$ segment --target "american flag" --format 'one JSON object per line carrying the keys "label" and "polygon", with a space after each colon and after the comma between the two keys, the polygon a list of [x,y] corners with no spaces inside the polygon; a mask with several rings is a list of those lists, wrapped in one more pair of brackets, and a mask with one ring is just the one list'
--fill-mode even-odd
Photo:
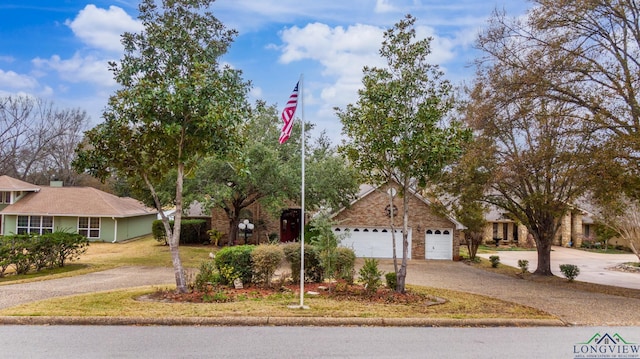
{"label": "american flag", "polygon": [[293,124],[294,115],[297,107],[298,97],[298,91],[299,81],[295,87],[286,104],[281,116],[284,123],[281,132],[279,139],[279,143],[282,144],[286,142],[290,136],[292,130]]}

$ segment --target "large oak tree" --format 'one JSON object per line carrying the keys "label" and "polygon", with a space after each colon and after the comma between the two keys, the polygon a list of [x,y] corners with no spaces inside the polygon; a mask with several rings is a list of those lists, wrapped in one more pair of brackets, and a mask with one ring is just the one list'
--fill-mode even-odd
{"label": "large oak tree", "polygon": [[[238,224],[244,209],[255,203],[260,203],[263,208],[277,218],[285,207],[299,202],[301,193],[301,140],[299,135],[293,135],[283,146],[277,142],[281,124],[276,108],[259,102],[241,128],[240,133],[244,140],[243,145],[236,151],[226,156],[212,156],[202,162],[192,178],[186,182],[192,197],[208,206],[222,209],[228,218],[228,244],[236,243]],[[306,141],[307,146],[305,200],[306,209],[312,211],[321,208],[341,208],[353,200],[358,189],[355,173],[337,153],[324,134],[314,142]],[[293,134],[300,134],[300,123],[296,122]],[[307,123],[307,130],[311,129],[312,125]]]}

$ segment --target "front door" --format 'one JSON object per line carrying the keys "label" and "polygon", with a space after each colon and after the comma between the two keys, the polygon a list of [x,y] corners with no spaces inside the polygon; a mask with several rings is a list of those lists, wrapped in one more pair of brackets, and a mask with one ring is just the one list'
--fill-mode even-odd
{"label": "front door", "polygon": [[282,212],[280,219],[280,242],[291,242],[296,240],[300,237],[301,209],[287,209]]}

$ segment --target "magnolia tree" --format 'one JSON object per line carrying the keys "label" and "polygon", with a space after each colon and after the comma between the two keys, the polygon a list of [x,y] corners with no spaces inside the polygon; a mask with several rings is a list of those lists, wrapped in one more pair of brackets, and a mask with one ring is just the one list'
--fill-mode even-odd
{"label": "magnolia tree", "polygon": [[[121,37],[126,53],[119,63],[110,63],[110,68],[121,88],[111,96],[103,116],[106,121],[86,133],[86,141],[79,147],[76,167],[102,179],[114,176],[125,180],[132,189],[145,188],[153,198],[156,208],[161,209],[163,205],[174,204],[176,209],[173,229],[169,224],[168,218],[160,211],[170,249],[178,292],[186,292],[186,280],[178,250],[183,202],[183,185],[186,174],[191,173],[202,158],[223,153],[237,147],[237,126],[248,114],[247,100],[248,84],[242,80],[240,71],[222,65],[218,60],[226,51],[235,35],[234,31],[226,29],[207,9],[213,0],[163,0],[160,8],[155,0],[144,0],[139,7],[139,18],[145,27],[141,33],[126,33]],[[170,174],[175,177],[173,196],[163,201],[157,190]]]}
{"label": "magnolia tree", "polygon": [[[364,180],[372,184],[381,184],[392,181],[399,184],[399,194],[402,198],[402,209],[398,214],[402,214],[402,261],[400,267],[397,262],[395,236],[393,242],[394,267],[397,277],[396,291],[404,293],[407,268],[409,203],[410,191],[416,190],[415,185],[424,186],[438,178],[444,168],[462,153],[461,144],[469,138],[470,133],[462,129],[461,125],[450,118],[454,105],[451,85],[437,65],[430,64],[426,59],[430,53],[430,38],[416,40],[415,18],[409,15],[385,32],[380,55],[387,60],[386,68],[364,67],[363,89],[359,90],[359,99],[357,103],[348,105],[346,109],[336,109],[343,126],[343,133],[348,137],[342,149]],[[394,214],[390,213],[390,224],[393,228]],[[389,201],[393,200],[394,191],[389,191]]]}

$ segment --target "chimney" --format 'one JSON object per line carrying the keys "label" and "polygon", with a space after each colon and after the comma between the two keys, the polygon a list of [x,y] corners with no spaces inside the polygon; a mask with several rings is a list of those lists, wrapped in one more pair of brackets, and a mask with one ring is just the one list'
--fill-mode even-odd
{"label": "chimney", "polygon": [[50,183],[50,187],[63,187],[63,181],[57,180],[51,180]]}

